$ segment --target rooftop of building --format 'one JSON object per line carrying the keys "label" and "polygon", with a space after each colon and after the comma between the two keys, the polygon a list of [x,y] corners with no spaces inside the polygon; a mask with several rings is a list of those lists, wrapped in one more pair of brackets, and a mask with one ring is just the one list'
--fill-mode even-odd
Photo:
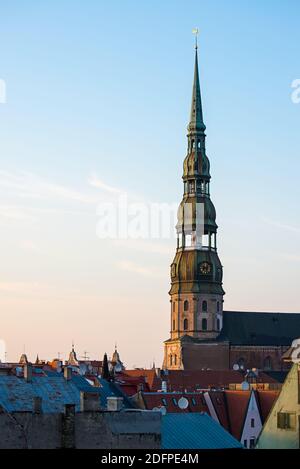
{"label": "rooftop of building", "polygon": [[241,444],[220,425],[205,413],[181,414],[183,413],[169,413],[162,417],[162,449],[209,449],[242,448]]}

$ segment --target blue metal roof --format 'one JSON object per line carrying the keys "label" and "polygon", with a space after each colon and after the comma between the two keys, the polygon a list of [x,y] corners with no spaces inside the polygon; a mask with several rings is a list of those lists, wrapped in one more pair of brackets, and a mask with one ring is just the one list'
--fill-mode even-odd
{"label": "blue metal roof", "polygon": [[[42,398],[42,411],[46,413],[63,412],[65,404],[75,404],[75,411],[80,411],[80,391],[93,392],[98,392],[101,406],[105,409],[107,402],[107,396],[124,396],[113,384],[99,378],[99,387],[90,385],[84,377],[79,375],[72,375],[71,380],[66,380],[63,375],[54,372],[47,375],[33,376],[31,381],[27,382],[23,377],[11,376],[0,376],[0,404],[7,412],[22,411],[33,411],[33,399],[36,395]],[[129,400],[125,397],[124,401],[125,407],[132,407]]]}
{"label": "blue metal roof", "polygon": [[65,404],[76,404],[76,411],[79,411],[80,405],[80,394],[78,389],[72,381],[67,381],[61,376],[34,376],[29,383],[24,378],[13,376],[0,376],[0,404],[7,412],[20,411],[33,411],[33,399],[36,395],[42,398],[42,410],[47,413],[62,412]]}
{"label": "blue metal roof", "polygon": [[162,417],[162,449],[207,449],[242,448],[242,445],[218,423],[205,413],[168,413]]}
{"label": "blue metal roof", "polygon": [[[129,408],[133,408],[133,406],[127,395],[123,393],[119,386],[112,382],[110,382],[98,376],[97,380],[99,381],[101,388],[98,388],[99,389],[101,389],[101,403],[105,408],[107,401],[106,403],[107,397],[113,396],[118,397],[123,397],[124,407]],[[98,387],[94,388],[94,389],[98,389],[96,388]]]}

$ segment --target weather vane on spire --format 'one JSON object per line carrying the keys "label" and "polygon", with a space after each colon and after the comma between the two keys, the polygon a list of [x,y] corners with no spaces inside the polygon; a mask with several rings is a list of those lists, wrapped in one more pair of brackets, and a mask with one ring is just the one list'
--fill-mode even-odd
{"label": "weather vane on spire", "polygon": [[195,48],[197,51],[198,46],[197,39],[199,33],[199,29],[198,28],[194,28],[192,31],[192,32],[195,37]]}

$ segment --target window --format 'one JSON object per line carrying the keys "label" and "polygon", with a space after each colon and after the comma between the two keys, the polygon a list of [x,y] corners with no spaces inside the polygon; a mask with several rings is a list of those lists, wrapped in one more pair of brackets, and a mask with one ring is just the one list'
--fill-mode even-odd
{"label": "window", "polygon": [[178,404],[176,398],[173,397],[172,400],[173,403],[176,407]]}
{"label": "window", "polygon": [[264,359],[263,366],[264,370],[271,370],[272,368],[272,361],[270,356],[269,356]]}
{"label": "window", "polygon": [[205,331],[207,330],[207,319],[205,318],[203,319],[202,320],[202,330]]}
{"label": "window", "polygon": [[161,400],[163,405],[166,406],[167,406],[167,402],[165,398],[162,398]]}
{"label": "window", "polygon": [[183,242],[182,244],[183,237],[182,239],[182,233],[179,233],[178,236],[178,247],[182,247]]}
{"label": "window", "polygon": [[188,311],[189,309],[189,304],[188,300],[185,300],[184,303],[184,311]]}
{"label": "window", "polygon": [[195,183],[194,181],[190,181],[189,184],[189,191],[190,193],[194,193],[195,191]]}
{"label": "window", "polygon": [[195,406],[196,406],[196,402],[195,398],[192,398],[191,401],[192,401],[192,405]]}
{"label": "window", "polygon": [[208,248],[209,246],[209,236],[208,234],[204,234],[203,236],[202,234],[202,246]]}
{"label": "window", "polygon": [[255,419],[253,418],[251,418],[251,428],[254,428],[255,426]]}
{"label": "window", "polygon": [[172,307],[173,305],[173,312],[175,312],[175,308],[176,306],[174,301]]}
{"label": "window", "polygon": [[247,448],[248,446],[248,444],[246,443],[248,443],[246,439],[244,441],[244,447]]}
{"label": "window", "polygon": [[184,331],[187,331],[188,329],[188,319],[185,318],[183,323],[183,327]]}
{"label": "window", "polygon": [[175,353],[174,358],[174,365],[177,365],[177,356]]}
{"label": "window", "polygon": [[172,356],[171,354],[169,357],[169,362],[171,367],[172,365],[172,361],[173,363]]}
{"label": "window", "polygon": [[220,310],[220,303],[218,300],[217,305],[217,312],[221,311]]}
{"label": "window", "polygon": [[176,323],[174,319],[173,320],[173,332],[176,328]]}
{"label": "window", "polygon": [[208,301],[203,301],[202,304],[202,310],[203,312],[207,312],[208,307],[207,302]]}
{"label": "window", "polygon": [[220,331],[220,320],[218,317],[217,322],[217,330]]}
{"label": "window", "polygon": [[250,447],[250,449],[254,449],[255,447],[255,440],[256,442],[255,438],[251,438],[250,441],[249,449]]}
{"label": "window", "polygon": [[187,234],[185,237],[185,246],[187,247],[191,247],[192,245],[192,238],[191,234]]}
{"label": "window", "polygon": [[296,412],[281,412],[277,413],[277,428],[284,429],[290,429],[292,430],[296,428]]}

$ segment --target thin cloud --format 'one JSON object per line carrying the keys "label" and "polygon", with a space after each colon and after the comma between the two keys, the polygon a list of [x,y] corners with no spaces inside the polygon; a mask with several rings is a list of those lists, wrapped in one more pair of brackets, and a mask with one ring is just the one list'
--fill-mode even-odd
{"label": "thin cloud", "polygon": [[300,233],[300,227],[294,226],[289,224],[285,224],[277,222],[274,221],[266,218],[261,219],[267,224],[281,229],[293,232]]}
{"label": "thin cloud", "polygon": [[88,183],[89,185],[98,189],[100,189],[106,192],[115,193],[119,194],[125,192],[120,189],[109,185],[104,182],[98,178],[96,174],[92,174],[88,179]]}
{"label": "thin cloud", "polygon": [[93,204],[97,203],[98,199],[97,197],[93,196],[66,186],[56,184],[47,181],[34,174],[27,172],[12,173],[0,170],[0,188],[6,188],[6,194],[24,198],[43,199],[56,199],[73,201],[88,204]]}
{"label": "thin cloud", "polygon": [[161,273],[154,269],[144,267],[133,262],[129,261],[122,261],[117,264],[117,265],[120,270],[140,275],[151,277],[156,277],[156,278],[161,275]]}
{"label": "thin cloud", "polygon": [[131,249],[146,253],[169,255],[172,255],[175,245],[172,239],[169,244],[166,244],[159,242],[143,240],[136,240],[128,239],[126,240],[113,240],[114,245],[117,247]]}

